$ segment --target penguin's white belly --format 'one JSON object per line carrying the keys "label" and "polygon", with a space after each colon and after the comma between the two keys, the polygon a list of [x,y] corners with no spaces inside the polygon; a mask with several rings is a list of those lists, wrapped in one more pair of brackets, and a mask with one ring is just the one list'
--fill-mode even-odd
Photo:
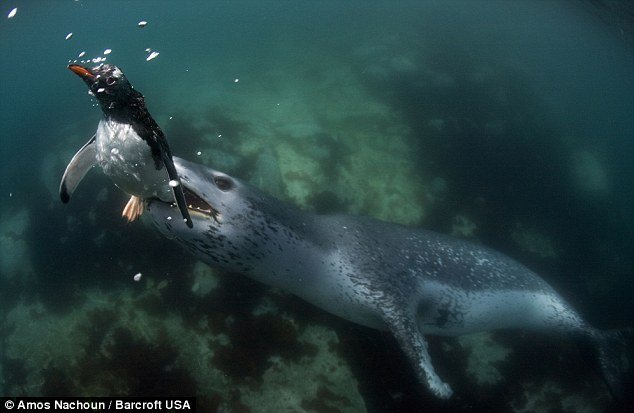
{"label": "penguin's white belly", "polygon": [[134,130],[131,125],[119,123],[111,119],[103,119],[99,123],[96,135],[96,153],[97,161],[106,175],[108,175],[119,188],[128,193],[142,198],[157,197],[164,201],[169,202],[173,200],[172,190],[169,185],[169,178],[165,168],[157,170],[152,156],[150,147]]}

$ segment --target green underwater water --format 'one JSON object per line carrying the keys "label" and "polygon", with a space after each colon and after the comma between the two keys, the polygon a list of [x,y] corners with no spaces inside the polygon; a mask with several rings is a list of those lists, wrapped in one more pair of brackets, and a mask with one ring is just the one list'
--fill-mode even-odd
{"label": "green underwater water", "polygon": [[[77,149],[93,134],[102,112],[66,66],[71,61],[101,57],[121,68],[134,86],[145,95],[149,109],[166,134],[175,155],[231,174],[309,212],[355,214],[451,234],[496,248],[538,272],[592,324],[602,328],[631,327],[632,301],[634,81],[631,20],[607,18],[619,10],[581,3],[537,2],[230,2],[16,1],[3,4],[0,26],[0,123],[2,127],[0,199],[0,393],[7,395],[197,395],[199,411],[258,412],[559,411],[603,411],[609,398],[599,376],[586,365],[572,342],[522,331],[496,332],[456,338],[429,337],[435,368],[460,396],[446,403],[435,399],[418,381],[394,340],[386,334],[349,324],[280,291],[267,288],[235,274],[223,274],[200,263],[142,222],[125,224],[119,215],[127,197],[96,170],[86,177],[69,205],[62,205],[56,192],[65,166]],[[149,62],[147,48],[160,53]],[[14,18],[5,17],[14,6],[19,8]]]}

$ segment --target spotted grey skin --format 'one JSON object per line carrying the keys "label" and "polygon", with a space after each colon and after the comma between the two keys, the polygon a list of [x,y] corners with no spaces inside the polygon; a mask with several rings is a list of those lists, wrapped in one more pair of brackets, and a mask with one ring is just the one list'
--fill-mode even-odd
{"label": "spotted grey skin", "polygon": [[192,224],[166,137],[147,109],[143,95],[135,90],[119,68],[109,64],[102,64],[90,69],[79,65],[70,65],[69,69],[82,78],[89,89],[89,93],[97,99],[104,115],[98,126],[96,134],[75,156],[67,168],[60,186],[60,195],[63,202],[68,202],[75,188],[93,164],[97,163],[108,176],[124,191],[139,198],[155,197],[167,202],[176,201],[182,216],[190,228]]}
{"label": "spotted grey skin", "polygon": [[210,265],[233,272],[239,272],[269,285],[284,289],[333,314],[362,325],[391,331],[411,361],[420,379],[439,397],[448,398],[453,390],[436,375],[428,353],[424,334],[455,335],[501,328],[524,328],[540,330],[553,330],[594,340],[600,336],[543,280],[527,268],[507,257],[488,248],[430,231],[414,229],[366,218],[339,215],[323,216],[309,214],[267,195],[237,179],[201,165],[174,158],[176,167],[181,177],[196,229],[189,230],[176,218],[177,210],[160,200],[149,201],[148,212],[158,230]]}

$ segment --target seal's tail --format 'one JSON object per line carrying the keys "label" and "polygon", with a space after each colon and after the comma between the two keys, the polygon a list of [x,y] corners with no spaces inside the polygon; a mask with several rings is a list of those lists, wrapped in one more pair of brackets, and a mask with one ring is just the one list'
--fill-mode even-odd
{"label": "seal's tail", "polygon": [[604,379],[613,397],[618,400],[622,400],[631,395],[632,378],[634,361],[632,351],[632,341],[634,330],[630,329],[624,330],[613,330],[601,331],[595,330],[592,335],[595,346],[596,354]]}

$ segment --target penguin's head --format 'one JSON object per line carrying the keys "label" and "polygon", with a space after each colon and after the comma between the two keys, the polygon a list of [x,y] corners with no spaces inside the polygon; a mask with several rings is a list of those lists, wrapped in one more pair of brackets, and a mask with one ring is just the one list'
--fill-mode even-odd
{"label": "penguin's head", "polygon": [[88,86],[91,94],[97,98],[104,113],[109,114],[115,114],[132,105],[142,103],[143,98],[139,92],[135,91],[130,83],[118,67],[110,64],[102,64],[92,68],[88,68],[80,65],[72,64],[67,67],[83,79]]}

